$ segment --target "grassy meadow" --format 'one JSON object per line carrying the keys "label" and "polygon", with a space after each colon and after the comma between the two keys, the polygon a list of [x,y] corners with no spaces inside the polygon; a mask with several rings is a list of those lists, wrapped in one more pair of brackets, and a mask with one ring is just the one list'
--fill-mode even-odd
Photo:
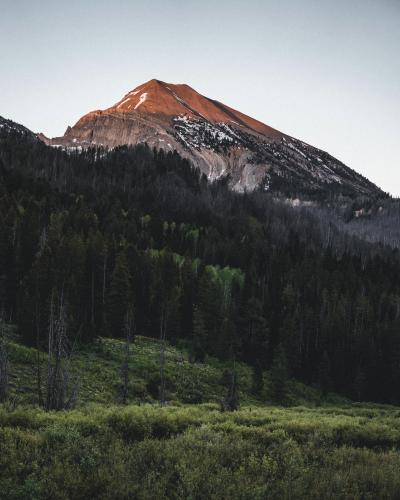
{"label": "grassy meadow", "polygon": [[[83,346],[74,349],[71,361],[71,369],[73,381],[77,386],[77,407],[84,406],[90,403],[112,404],[117,403],[125,345],[124,341],[107,338],[99,338],[95,345]],[[182,404],[219,403],[227,391],[223,382],[226,371],[232,369],[232,364],[208,356],[204,363],[193,363],[189,361],[189,353],[184,346],[175,346],[168,344],[165,353],[167,388],[168,401],[172,404]],[[158,340],[146,337],[137,336],[131,350],[129,361],[129,402],[135,404],[156,403],[158,399],[160,348]],[[14,333],[10,333],[9,349],[10,365],[10,399],[16,405],[37,403],[37,350],[19,343]],[[235,369],[238,374],[241,404],[247,406],[259,406],[271,401],[270,381],[267,373],[264,374],[264,389],[258,397],[254,395],[252,389],[252,370],[244,363],[235,363]],[[319,404],[323,400],[320,391],[295,381],[291,381],[288,386],[287,404]],[[46,369],[46,355],[40,352],[39,356],[42,372]],[[335,395],[329,395],[328,402],[345,402],[346,400]]]}
{"label": "grassy meadow", "polygon": [[[9,345],[10,367],[10,399],[0,410],[0,499],[257,499],[324,498],[363,499],[400,498],[400,408],[382,405],[352,403],[334,396],[323,398],[318,390],[291,382],[286,407],[273,406],[269,398],[268,372],[264,374],[264,392],[258,397],[252,395],[252,372],[246,365],[237,364],[240,383],[241,408],[235,412],[220,412],[219,402],[224,394],[223,376],[228,365],[211,358],[204,363],[190,363],[185,347],[167,346],[168,405],[162,408],[157,404],[155,389],[157,385],[159,345],[154,339],[138,337],[133,348],[130,363],[130,402],[125,406],[118,404],[119,371],[123,354],[123,343],[109,339],[100,340],[95,349],[75,349],[71,369],[79,386],[78,399],[73,410],[58,412],[46,412],[36,406],[36,372],[37,352],[11,339]],[[42,355],[43,369],[46,360]]]}

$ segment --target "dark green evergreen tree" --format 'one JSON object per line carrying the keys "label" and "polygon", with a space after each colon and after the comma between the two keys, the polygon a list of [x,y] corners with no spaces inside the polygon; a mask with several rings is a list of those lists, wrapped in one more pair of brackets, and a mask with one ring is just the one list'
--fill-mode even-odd
{"label": "dark green evergreen tree", "polygon": [[253,367],[252,372],[252,390],[253,394],[259,397],[262,395],[263,389],[264,387],[263,372],[261,363],[258,360]]}
{"label": "dark green evergreen tree", "polygon": [[112,274],[110,289],[107,300],[107,336],[120,337],[123,335],[124,320],[128,305],[131,299],[130,280],[129,271],[124,252],[120,252],[116,259],[114,270]]}
{"label": "dark green evergreen tree", "polygon": [[283,403],[286,401],[288,394],[288,370],[286,353],[282,344],[279,344],[276,348],[274,354],[273,360],[270,372],[272,389],[272,398],[275,402],[279,403]]}
{"label": "dark green evergreen tree", "polygon": [[195,308],[194,315],[194,323],[192,343],[192,357],[193,361],[204,362],[206,351],[206,345],[207,333],[202,313],[199,308]]}
{"label": "dark green evergreen tree", "polygon": [[319,367],[318,373],[318,377],[319,383],[324,395],[325,395],[332,390],[331,364],[327,351],[325,350],[322,356]]}

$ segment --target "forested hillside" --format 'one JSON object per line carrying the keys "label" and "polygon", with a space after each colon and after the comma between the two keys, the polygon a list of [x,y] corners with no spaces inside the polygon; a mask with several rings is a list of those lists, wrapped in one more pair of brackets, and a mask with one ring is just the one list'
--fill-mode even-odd
{"label": "forested hillside", "polygon": [[238,195],[227,188],[228,181],[210,183],[177,154],[152,150],[145,146],[121,147],[111,151],[99,149],[64,151],[46,146],[24,130],[4,126],[0,131],[0,297],[6,320],[15,324],[27,345],[47,349],[49,327],[57,317],[65,329],[66,349],[76,342],[89,344],[99,336],[125,338],[127,320],[135,333],[173,342],[186,341],[193,360],[201,362],[207,353],[224,360],[241,360],[252,366],[255,372],[275,366],[287,367],[287,375],[320,387],[324,392],[335,391],[359,400],[400,402],[400,262],[397,250],[350,236],[322,218],[289,206],[260,191]]}

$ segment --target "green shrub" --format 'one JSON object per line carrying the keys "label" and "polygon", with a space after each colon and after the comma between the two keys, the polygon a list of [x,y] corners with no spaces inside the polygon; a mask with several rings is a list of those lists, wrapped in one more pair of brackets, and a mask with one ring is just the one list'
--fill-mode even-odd
{"label": "green shrub", "polygon": [[10,412],[0,409],[0,499],[98,499],[208,498],[212,499],[351,498],[397,498],[400,487],[399,423],[396,410],[389,407],[350,405],[344,407],[294,408],[244,408],[234,413],[220,413],[214,403],[176,407],[152,405],[103,406],[97,405],[74,411],[48,413],[31,408]]}

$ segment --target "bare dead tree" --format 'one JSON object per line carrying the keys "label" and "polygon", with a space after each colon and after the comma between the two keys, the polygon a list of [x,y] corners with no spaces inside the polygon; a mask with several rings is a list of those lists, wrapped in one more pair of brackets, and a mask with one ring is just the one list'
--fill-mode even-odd
{"label": "bare dead tree", "polygon": [[106,283],[107,263],[107,259],[108,255],[107,252],[107,248],[105,246],[104,250],[103,261],[103,274],[102,293],[102,300],[103,310],[105,305]]}
{"label": "bare dead tree", "polygon": [[[34,316],[35,320],[36,340],[36,385],[38,404],[40,407],[44,407],[42,370],[42,358],[41,353],[43,346],[41,343],[41,318],[40,295],[39,290],[38,277],[36,277],[35,304],[35,314]],[[43,254],[47,240],[47,228],[45,225],[42,229],[39,242],[39,248],[37,254],[37,258]]]}
{"label": "bare dead tree", "polygon": [[164,295],[161,300],[160,321],[160,375],[159,398],[160,405],[163,406],[166,404],[166,388],[165,365],[166,361],[165,357],[167,340],[167,332],[170,320],[179,297],[178,287],[175,286],[168,289],[164,289]]}
{"label": "bare dead tree", "polygon": [[131,358],[131,345],[134,339],[134,316],[132,308],[129,308],[125,315],[124,328],[125,333],[124,356],[123,363],[121,369],[121,404],[127,404],[129,388],[129,362]]}
{"label": "bare dead tree", "polygon": [[102,320],[103,326],[105,323],[105,313],[106,309],[105,305],[106,299],[106,287],[107,269],[108,253],[107,246],[104,246],[103,262],[103,266],[102,289]]}
{"label": "bare dead tree", "polygon": [[164,304],[161,311],[160,322],[160,378],[159,399],[160,405],[164,406],[166,402],[166,392],[165,369],[165,355],[166,343],[167,321],[167,309]]}
{"label": "bare dead tree", "polygon": [[6,336],[6,327],[2,312],[0,314],[0,403],[4,403],[7,399],[8,395],[9,375],[9,369],[8,356]]}
{"label": "bare dead tree", "polygon": [[227,391],[226,395],[224,399],[221,403],[221,407],[222,411],[236,411],[239,407],[239,390],[236,370],[234,369],[229,372],[228,378],[229,377],[227,385]]}
{"label": "bare dead tree", "polygon": [[68,408],[72,405],[76,398],[77,389],[76,385],[72,387],[72,383],[70,369],[70,350],[68,344],[67,331],[66,308],[63,291],[60,295],[57,302],[54,291],[51,297],[48,332],[48,353],[47,376],[45,410],[60,410]]}
{"label": "bare dead tree", "polygon": [[36,339],[36,378],[37,392],[38,402],[39,406],[44,407],[42,384],[42,365],[40,345],[40,311],[39,300],[37,300],[35,307],[35,317]]}

